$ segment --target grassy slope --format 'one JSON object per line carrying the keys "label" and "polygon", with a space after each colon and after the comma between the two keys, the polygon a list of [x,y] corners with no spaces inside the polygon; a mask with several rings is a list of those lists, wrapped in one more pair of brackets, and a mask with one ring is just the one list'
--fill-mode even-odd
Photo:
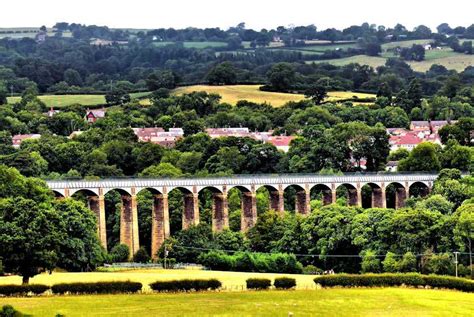
{"label": "grassy slope", "polygon": [[[73,104],[91,105],[104,104],[106,103],[104,95],[44,95],[38,97],[49,107],[53,106],[58,108]],[[14,103],[20,101],[21,97],[8,97],[8,103]]]}
{"label": "grassy slope", "polygon": [[39,316],[53,316],[58,313],[68,316],[89,316],[93,315],[108,316],[268,316],[288,316],[290,312],[297,316],[472,316],[472,304],[474,300],[474,294],[470,294],[451,291],[406,289],[400,288],[387,288],[383,289],[329,289],[302,291],[219,292],[212,292],[180,294],[112,295],[78,296],[65,296],[0,299],[0,304],[11,304],[22,312]]}
{"label": "grassy slope", "polygon": [[[230,104],[235,105],[238,100],[245,100],[260,103],[266,102],[276,107],[281,106],[290,101],[299,101],[305,98],[303,94],[291,94],[259,91],[259,85],[245,85],[223,86],[215,86],[197,85],[195,86],[181,87],[176,89],[173,93],[178,94],[189,93],[195,91],[205,91],[209,93],[215,93],[222,96],[222,102],[226,102]],[[352,98],[354,95],[360,98],[373,97],[373,95],[353,92],[329,92],[328,101],[336,101],[342,99]]]}

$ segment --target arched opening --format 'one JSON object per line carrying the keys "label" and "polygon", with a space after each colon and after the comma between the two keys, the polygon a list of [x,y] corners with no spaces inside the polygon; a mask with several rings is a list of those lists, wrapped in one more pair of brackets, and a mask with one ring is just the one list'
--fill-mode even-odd
{"label": "arched opening", "polygon": [[[145,248],[145,249],[150,256],[154,256],[157,250],[152,245],[157,242],[152,240],[162,236],[160,240],[164,239],[164,222],[163,207],[156,208],[163,205],[156,201],[162,199],[162,194],[157,189],[151,188],[144,188],[137,193],[137,213],[139,236],[140,245]],[[159,224],[153,223],[159,220]],[[154,225],[160,227],[154,228]]]}
{"label": "arched opening", "polygon": [[330,187],[326,185],[322,184],[318,184],[314,186],[313,186],[310,191],[311,203],[312,205],[321,206],[325,206],[330,204],[334,202],[333,201],[332,191]]}
{"label": "arched opening", "polygon": [[386,186],[386,207],[396,209],[401,208],[405,206],[405,202],[408,197],[407,196],[407,192],[404,186],[401,184],[397,182],[392,182]]}
{"label": "arched opening", "polygon": [[222,192],[222,191],[215,187],[209,186],[211,187],[206,187],[200,190],[198,194],[199,199],[200,219],[200,223],[204,223],[212,226],[212,230],[215,232],[221,231],[229,227],[228,206],[227,199]]}
{"label": "arched opening", "polygon": [[55,198],[57,199],[61,199],[65,198],[63,194],[58,191],[54,190],[52,190],[52,192]]}
{"label": "arched opening", "polygon": [[310,209],[310,196],[309,191],[307,192],[302,186],[298,185],[290,185],[284,189],[284,205],[286,210],[290,212],[304,214],[308,214]]}
{"label": "arched opening", "polygon": [[368,183],[361,187],[362,207],[365,208],[383,208],[386,206],[385,201],[384,193],[382,192],[382,188],[378,185],[374,183]]}
{"label": "arched opening", "polygon": [[96,217],[97,229],[98,236],[101,243],[104,248],[107,249],[106,219],[105,210],[104,199],[99,197],[96,193],[90,190],[86,189],[82,189],[72,193],[71,198],[81,202],[89,209],[94,213]]}
{"label": "arched opening", "polygon": [[273,186],[269,185],[265,185],[261,187],[256,191],[257,209],[257,216],[270,210],[277,212],[283,212],[284,210],[283,201],[283,197],[278,189]]}
{"label": "arched opening", "polygon": [[197,225],[199,222],[199,206],[198,195],[192,192],[188,189],[183,187],[176,187],[171,190],[168,194],[169,209],[170,225],[170,234],[172,235],[179,231],[184,230],[188,228],[193,225]]}
{"label": "arched opening", "polygon": [[412,184],[411,184],[409,188],[409,197],[425,197],[429,194],[430,190],[428,186],[425,183],[421,182],[416,182]]}
{"label": "arched opening", "polygon": [[131,195],[130,193],[123,189],[112,189],[104,194],[105,206],[106,229],[107,239],[107,244],[110,251],[116,244],[124,244],[128,246],[130,251],[130,256],[133,256],[139,248],[139,234],[137,216],[137,210],[136,197]]}
{"label": "arched opening", "polygon": [[345,183],[340,185],[336,188],[336,192],[337,202],[340,204],[345,204],[349,206],[358,206],[360,202],[359,201],[357,190],[355,186],[351,184],[349,184]]}
{"label": "arched opening", "polygon": [[[230,220],[231,224],[230,226],[232,230],[235,230],[237,225],[236,222],[237,219],[236,210],[240,210],[240,229],[241,231],[245,232],[249,229],[254,226],[257,220],[257,208],[256,193],[243,186],[237,186],[230,189],[228,193],[228,198],[229,204],[231,211],[231,215]],[[240,209],[236,206],[238,200],[240,203]]]}

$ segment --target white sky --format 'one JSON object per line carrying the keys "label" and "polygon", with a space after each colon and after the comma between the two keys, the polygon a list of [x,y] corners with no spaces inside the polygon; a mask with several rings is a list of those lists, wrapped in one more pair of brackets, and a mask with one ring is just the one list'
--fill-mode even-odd
{"label": "white sky", "polygon": [[305,25],[314,24],[320,29],[331,27],[341,28],[366,22],[392,27],[397,23],[401,23],[410,29],[423,23],[433,29],[442,22],[446,22],[453,26],[468,26],[474,22],[474,0],[452,0],[448,1],[436,0],[314,0],[235,0],[231,1],[219,0],[83,0],[70,1],[66,0],[3,0],[0,9],[0,27],[24,27],[45,25],[49,27],[60,21],[128,28],[152,28],[167,27],[182,28],[190,26],[199,27],[217,27],[225,28],[236,25],[240,22],[246,22],[247,28],[274,28],[280,25]]}

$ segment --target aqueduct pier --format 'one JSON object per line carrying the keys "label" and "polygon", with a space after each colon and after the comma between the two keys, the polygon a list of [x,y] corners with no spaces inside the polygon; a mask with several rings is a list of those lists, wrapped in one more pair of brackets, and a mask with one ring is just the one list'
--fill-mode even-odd
{"label": "aqueduct pier", "polygon": [[349,205],[362,207],[362,187],[371,187],[370,207],[387,208],[386,188],[391,187],[394,197],[394,208],[403,207],[407,198],[412,194],[411,189],[416,185],[424,189],[423,194],[429,193],[437,174],[358,174],[338,176],[306,175],[292,174],[288,175],[254,175],[208,178],[149,179],[144,178],[89,180],[61,180],[47,181],[47,184],[57,197],[69,197],[82,192],[88,199],[89,208],[96,214],[98,222],[98,232],[102,246],[107,247],[105,204],[104,195],[113,190],[120,192],[122,202],[120,216],[120,242],[129,246],[132,255],[139,249],[139,242],[137,204],[137,194],[146,189],[153,193],[152,216],[152,238],[151,245],[152,255],[155,255],[162,243],[170,234],[168,195],[172,190],[180,190],[183,194],[184,211],[181,224],[185,228],[199,223],[199,193],[205,189],[212,191],[212,231],[221,231],[229,226],[229,219],[227,198],[230,189],[237,188],[241,193],[241,230],[246,231],[257,222],[257,212],[256,193],[259,188],[265,187],[269,193],[269,208],[278,212],[284,212],[284,192],[290,187],[294,189],[295,197],[295,212],[305,215],[310,212],[311,193],[318,192],[324,205],[334,203],[337,197],[335,193],[343,187]]}

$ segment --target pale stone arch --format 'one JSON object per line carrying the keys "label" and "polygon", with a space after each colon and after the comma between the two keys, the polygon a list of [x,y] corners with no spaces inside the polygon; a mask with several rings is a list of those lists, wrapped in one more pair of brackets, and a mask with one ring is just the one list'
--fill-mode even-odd
{"label": "pale stone arch", "polygon": [[194,190],[193,186],[182,186],[179,185],[175,186],[171,186],[167,187],[168,193],[172,191],[177,189],[183,193],[193,193],[194,191]]}
{"label": "pale stone arch", "polygon": [[250,185],[228,185],[227,187],[227,191],[231,190],[233,188],[237,188],[239,191],[244,192],[252,192],[252,186]]}
{"label": "pale stone arch", "polygon": [[347,204],[350,206],[360,206],[361,202],[361,195],[360,188],[357,187],[357,184],[352,183],[348,182],[349,183],[341,183],[335,184],[336,191],[337,195],[345,195],[345,196],[347,200]]}
{"label": "pale stone arch", "polygon": [[386,203],[385,188],[382,183],[370,182],[365,183],[361,184],[361,206],[364,208],[386,208]]}
{"label": "pale stone arch", "polygon": [[310,194],[311,200],[316,199],[321,201],[323,205],[328,205],[334,202],[334,197],[332,188],[332,184],[322,183],[319,183],[315,184],[311,184],[310,187]]}
{"label": "pale stone arch", "polygon": [[200,193],[205,190],[209,190],[214,193],[216,193],[223,194],[224,192],[223,186],[219,186],[210,185],[206,186],[197,186],[197,192]]}
{"label": "pale stone arch", "polygon": [[428,182],[420,181],[416,181],[418,182],[411,182],[408,189],[408,193],[409,197],[426,197],[430,192],[430,187]]}
{"label": "pale stone arch", "polygon": [[264,188],[268,190],[269,191],[278,191],[278,187],[279,187],[278,185],[274,185],[258,184],[260,185],[255,185],[255,189],[256,191],[261,188]]}
{"label": "pale stone arch", "polygon": [[115,190],[116,191],[120,193],[121,195],[125,195],[132,196],[132,189],[130,188],[124,188],[114,187],[110,187],[108,188],[103,188],[103,195],[105,195],[110,192]]}
{"label": "pale stone arch", "polygon": [[408,197],[408,190],[409,188],[405,186],[402,182],[392,181],[385,184],[386,196],[387,201],[386,206],[389,208],[393,208],[397,209],[405,206],[405,202]]}
{"label": "pale stone arch", "polygon": [[99,189],[97,188],[75,188],[73,189],[69,189],[69,196],[73,196],[75,194],[79,192],[87,192],[91,195],[88,196],[92,196],[92,194],[98,196],[99,196]]}
{"label": "pale stone arch", "polygon": [[55,198],[65,198],[64,190],[51,190]]}
{"label": "pale stone arch", "polygon": [[163,190],[155,187],[136,187],[136,193],[137,195],[143,192],[148,191],[152,193],[154,195],[158,195],[163,194]]}

